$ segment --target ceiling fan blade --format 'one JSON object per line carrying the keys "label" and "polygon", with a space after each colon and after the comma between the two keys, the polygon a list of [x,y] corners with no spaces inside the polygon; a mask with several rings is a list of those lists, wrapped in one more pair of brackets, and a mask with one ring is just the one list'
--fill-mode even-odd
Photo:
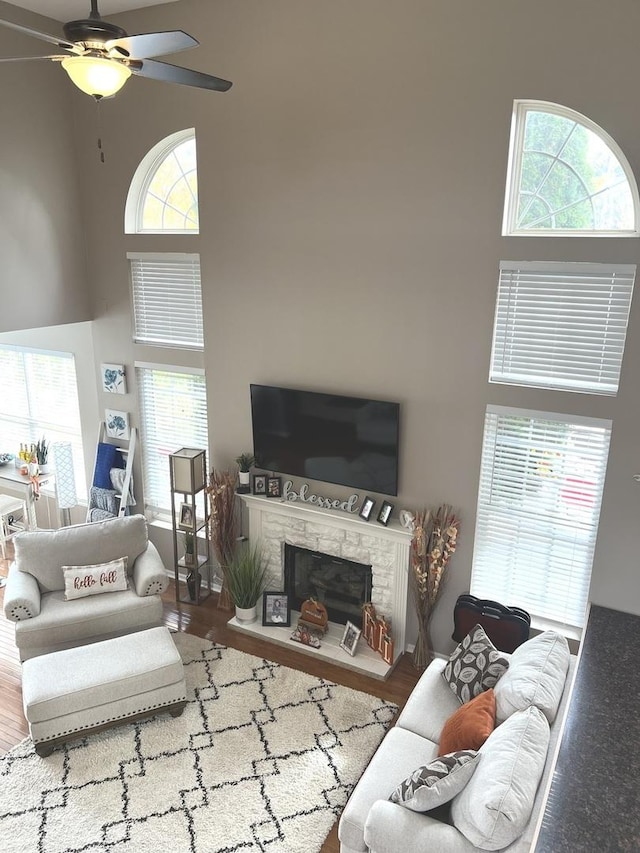
{"label": "ceiling fan blade", "polygon": [[140,63],[138,68],[133,62],[130,66],[131,71],[138,75],[152,79],[219,91],[227,91],[233,83],[208,74],[154,60],[147,59]]}
{"label": "ceiling fan blade", "polygon": [[28,61],[46,60],[61,61],[67,58],[67,55],[49,55],[47,56],[40,56],[18,57],[14,57],[0,58],[0,63]]}
{"label": "ceiling fan blade", "polygon": [[105,47],[112,55],[134,59],[143,59],[172,53],[196,47],[200,43],[194,38],[181,30],[173,31],[140,34],[112,40],[105,42]]}
{"label": "ceiling fan blade", "polygon": [[0,19],[0,25],[29,36],[34,37],[71,51],[76,52],[75,45],[67,40],[29,28],[24,26]]}

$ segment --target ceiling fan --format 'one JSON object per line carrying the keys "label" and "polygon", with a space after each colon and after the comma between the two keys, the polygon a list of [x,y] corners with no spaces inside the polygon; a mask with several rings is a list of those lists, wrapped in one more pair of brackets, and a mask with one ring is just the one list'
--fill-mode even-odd
{"label": "ceiling fan", "polygon": [[151,58],[199,46],[199,42],[181,30],[133,35],[129,36],[124,29],[101,18],[98,9],[98,0],[91,0],[89,18],[69,22],[63,25],[64,39],[1,19],[0,25],[53,44],[67,53],[44,56],[0,58],[0,62],[47,60],[59,62],[77,87],[97,100],[114,95],[122,88],[132,73],[147,78],[218,91],[227,91],[233,83],[214,76],[156,60]]}

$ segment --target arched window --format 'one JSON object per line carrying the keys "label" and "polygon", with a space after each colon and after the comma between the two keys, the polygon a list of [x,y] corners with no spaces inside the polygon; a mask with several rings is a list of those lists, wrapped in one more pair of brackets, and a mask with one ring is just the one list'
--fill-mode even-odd
{"label": "arched window", "polygon": [[125,233],[199,233],[197,167],[195,130],[191,127],[168,136],[151,149],[138,166],[130,186],[125,209]]}
{"label": "arched window", "polygon": [[581,114],[562,106],[546,102],[514,101],[503,228],[503,235],[568,236],[638,236],[638,190],[630,165],[618,145],[603,129]]}

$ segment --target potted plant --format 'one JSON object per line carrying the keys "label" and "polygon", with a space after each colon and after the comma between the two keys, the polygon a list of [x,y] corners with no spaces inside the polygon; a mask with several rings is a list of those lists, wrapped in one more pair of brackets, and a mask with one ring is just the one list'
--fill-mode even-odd
{"label": "potted plant", "polygon": [[48,473],[48,461],[49,447],[44,436],[44,437],[35,444],[35,452],[39,469],[41,473]]}
{"label": "potted plant", "polygon": [[254,622],[257,617],[257,604],[266,588],[267,574],[266,563],[259,545],[253,547],[242,542],[234,552],[226,567],[226,576],[230,595],[236,609],[236,616],[239,622]]}
{"label": "potted plant", "polygon": [[255,463],[255,458],[253,454],[247,453],[242,453],[235,459],[236,463],[239,467],[239,478],[240,486],[238,490],[239,492],[244,493],[249,492],[250,470]]}

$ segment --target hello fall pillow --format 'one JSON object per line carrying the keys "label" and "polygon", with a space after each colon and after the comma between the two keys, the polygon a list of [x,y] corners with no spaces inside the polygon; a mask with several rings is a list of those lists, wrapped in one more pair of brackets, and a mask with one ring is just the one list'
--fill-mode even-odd
{"label": "hello fall pillow", "polygon": [[86,566],[62,566],[65,582],[65,600],[70,600],[78,598],[107,592],[122,591],[128,589],[128,584],[126,572],[127,562],[127,556],[105,563]]}

